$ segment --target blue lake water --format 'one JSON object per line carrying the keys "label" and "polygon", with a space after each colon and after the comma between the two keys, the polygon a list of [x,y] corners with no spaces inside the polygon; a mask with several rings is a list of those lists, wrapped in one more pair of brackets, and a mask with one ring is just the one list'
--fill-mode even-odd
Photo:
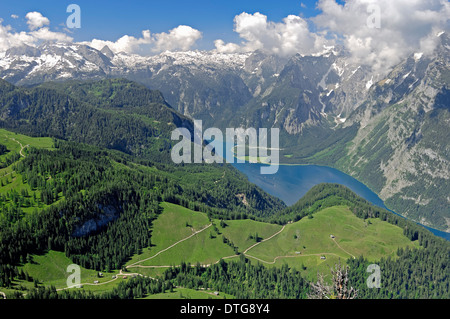
{"label": "blue lake water", "polygon": [[[371,190],[365,185],[354,178],[336,169],[330,167],[314,165],[280,165],[277,173],[269,175],[261,174],[260,168],[264,164],[240,163],[232,163],[232,165],[247,176],[249,181],[257,185],[268,193],[281,199],[289,206],[295,203],[309,191],[314,186],[321,183],[335,183],[343,185],[347,187],[360,196],[373,204],[386,209],[396,214],[395,212],[387,208],[382,200]],[[450,233],[441,231],[421,225],[437,236],[450,240]],[[221,150],[218,150],[219,155]]]}
{"label": "blue lake water", "polygon": [[[277,173],[272,175],[261,175],[260,170],[261,164],[254,164],[246,163],[240,164],[234,163],[232,165],[247,176],[249,181],[257,185],[268,193],[281,199],[289,206],[295,203],[309,191],[314,186],[321,183],[335,183],[343,185],[347,187],[360,196],[373,204],[386,209],[394,213],[396,213],[386,207],[384,203],[378,196],[365,185],[352,177],[336,169],[330,167],[313,165],[304,165],[288,166],[280,165]],[[436,235],[443,238],[450,240],[450,234],[422,225]]]}

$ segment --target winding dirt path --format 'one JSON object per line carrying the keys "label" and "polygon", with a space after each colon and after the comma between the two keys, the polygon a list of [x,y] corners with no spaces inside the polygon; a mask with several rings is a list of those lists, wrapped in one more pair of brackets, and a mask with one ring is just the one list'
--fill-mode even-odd
{"label": "winding dirt path", "polygon": [[[151,259],[166,251],[180,243],[188,239],[212,226],[212,223],[205,227],[200,230],[195,232],[189,236],[156,253],[155,255],[126,266],[126,268],[169,268],[174,265],[147,265],[149,266],[142,265],[138,265],[143,262]],[[283,231],[286,225],[284,225],[280,230],[269,237],[261,241],[254,244],[246,249],[242,254],[246,254],[248,251],[261,243],[271,239]],[[236,254],[228,256],[221,258],[214,263],[215,264],[219,263],[221,259],[227,259],[232,258],[240,256]],[[204,264],[201,266],[207,267],[211,266],[211,264]],[[191,265],[194,266],[196,265]]]}
{"label": "winding dirt path", "polygon": [[[180,240],[168,247],[160,251],[154,255],[145,259],[141,260],[127,266],[126,267],[126,268],[137,267],[148,267],[146,266],[140,266],[142,265],[137,266],[137,264],[141,263],[148,260],[152,259],[156,257],[160,254],[172,248],[182,242],[188,239],[205,230],[212,226],[212,223],[210,223],[210,224],[203,228],[195,232],[189,236],[185,238]],[[163,267],[165,266],[160,266]]]}
{"label": "winding dirt path", "polygon": [[342,257],[334,253],[315,253],[313,254],[306,254],[290,255],[276,256],[273,261],[270,262],[248,254],[246,256],[257,260],[267,264],[275,264],[276,261],[281,258],[295,258],[312,256],[316,256],[333,255],[338,257]]}
{"label": "winding dirt path", "polygon": [[[308,254],[286,255],[276,256],[271,262],[269,261],[264,260],[246,253],[246,252],[255,246],[260,243],[256,243],[258,244],[253,245],[247,249],[244,253],[246,256],[250,257],[267,264],[275,264],[276,261],[281,258],[295,258],[311,256],[316,256],[333,255],[339,257],[341,257],[340,256],[334,253],[320,253]],[[356,257],[347,251],[338,244],[335,238],[331,238],[337,246],[341,250],[355,259]],[[268,240],[272,238],[276,235],[280,233],[284,228],[284,225],[281,230],[270,237],[265,240]]]}
{"label": "winding dirt path", "polygon": [[[120,274],[115,275],[115,278],[112,279],[108,281],[96,283],[80,283],[79,285],[82,286],[89,285],[93,286],[104,285],[110,283],[119,279],[119,276],[122,276],[122,278],[125,276],[137,276],[148,277],[150,276],[145,276],[139,273],[123,273],[121,269],[119,273]],[[78,285],[73,285],[75,286],[71,286],[63,288],[56,289],[56,291],[66,290],[67,289],[76,288]]]}
{"label": "winding dirt path", "polygon": [[282,225],[284,226],[279,231],[275,233],[271,236],[259,242],[258,242],[251,246],[246,249],[243,253],[244,254],[246,254],[249,250],[262,243],[266,241],[271,239],[280,233],[284,230],[286,225]]}
{"label": "winding dirt path", "polygon": [[[283,258],[296,258],[312,256],[317,256],[332,255],[338,257],[342,257],[334,253],[325,253],[327,252],[319,253],[305,254],[289,255],[285,255],[277,256],[271,261],[264,260],[260,258],[248,254],[248,251],[260,244],[271,239],[279,234],[284,230],[286,225],[284,225],[281,229],[269,237],[248,247],[242,254],[259,261],[268,264],[275,264],[278,259]],[[161,253],[190,238],[196,234],[206,229],[213,224],[209,224],[209,225],[187,237],[183,239],[160,251],[155,255],[137,262],[126,267],[127,268],[135,267],[140,268],[169,268],[174,265],[148,265],[150,266],[138,265],[138,264],[147,260],[149,260],[157,256]],[[334,242],[342,251],[351,256],[355,259],[355,256],[351,254],[343,248],[336,242],[335,238],[331,238]],[[217,264],[222,259],[227,259],[237,257],[240,255],[234,255],[223,257],[218,260],[214,264]],[[204,264],[201,266],[208,267],[212,265],[212,264]]]}
{"label": "winding dirt path", "polygon": [[335,239],[336,238],[332,238],[332,239],[339,248],[347,254],[353,257],[353,259],[357,258],[355,256],[351,254],[340,246]]}
{"label": "winding dirt path", "polygon": [[6,135],[4,135],[8,138],[14,141],[19,144],[21,148],[19,152],[19,153],[21,157],[25,157],[25,155],[23,153],[24,148],[31,146],[28,144],[24,146],[20,143],[22,142],[20,142],[15,139],[11,137],[9,137]]}

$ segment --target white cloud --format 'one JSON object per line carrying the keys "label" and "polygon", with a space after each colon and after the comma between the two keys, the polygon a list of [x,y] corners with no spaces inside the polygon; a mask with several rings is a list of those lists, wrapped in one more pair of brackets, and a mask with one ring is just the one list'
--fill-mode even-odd
{"label": "white cloud", "polygon": [[258,12],[251,14],[244,12],[236,16],[234,20],[235,26],[234,30],[243,39],[242,43],[227,43],[219,39],[214,42],[216,52],[229,52],[252,51],[259,49],[263,49],[278,55],[311,54],[322,52],[324,46],[340,43],[350,52],[355,63],[371,65],[374,69],[380,72],[384,72],[410,54],[420,51],[425,53],[433,50],[437,42],[435,34],[442,30],[449,30],[450,3],[446,0],[348,0],[341,4],[334,0],[319,0],[316,8],[322,11],[317,16],[307,19],[294,15],[287,16],[282,21],[277,23],[268,20],[267,16]]}
{"label": "white cloud", "polygon": [[190,49],[202,36],[201,32],[189,26],[181,25],[169,31],[169,33],[160,33],[154,35],[155,41],[155,46],[153,51],[158,52],[169,50],[170,51],[176,50],[180,50],[185,51]]}
{"label": "white cloud", "polygon": [[[100,50],[106,45],[114,52],[123,52],[144,54],[154,52],[160,52],[168,50],[172,51],[179,50],[190,50],[202,36],[201,32],[189,26],[181,25],[165,33],[151,34],[150,30],[144,30],[141,37],[137,37],[125,35],[115,41],[95,39],[80,43],[88,45]],[[30,31],[14,32],[10,26],[3,26],[0,18],[0,50],[3,51],[14,46],[19,46],[23,44],[34,45],[42,41],[72,42],[74,39],[65,33],[52,31],[46,26],[50,24],[50,20],[38,12],[30,12],[26,14],[27,23]]]}
{"label": "white cloud", "polygon": [[297,53],[306,54],[312,54],[323,50],[323,46],[329,42],[321,35],[310,32],[308,22],[300,16],[290,15],[283,19],[283,21],[278,23],[268,21],[267,16],[258,12],[251,14],[244,12],[235,17],[234,21],[235,25],[234,31],[244,40],[240,46],[232,43],[225,44],[222,40],[215,40],[216,51],[222,52],[255,51],[253,50],[263,49],[275,54],[285,56]]}
{"label": "white cloud", "polygon": [[39,12],[33,11],[35,12],[28,12],[25,17],[30,30],[34,30],[42,27],[45,25],[49,25],[50,23],[49,19],[45,17]]}
{"label": "white cloud", "polygon": [[217,40],[215,40],[214,43],[216,50],[219,53],[236,53],[242,51],[242,48],[238,45],[234,43],[225,43],[223,40],[219,39]]}
{"label": "white cloud", "polygon": [[[10,48],[15,46],[28,45],[32,46],[37,45],[41,41],[47,41],[70,42],[74,39],[64,33],[51,31],[48,27],[43,27],[42,21],[48,21],[48,18],[41,19],[41,23],[38,23],[37,19],[33,19],[42,15],[39,12],[37,15],[33,13],[31,16],[27,14],[27,18],[28,22],[33,21],[35,27],[28,26],[34,30],[32,31],[28,31],[14,32],[11,26],[7,25],[3,25],[3,21],[4,20],[0,19],[0,51],[4,51]],[[42,25],[36,29],[35,26],[39,26],[37,25]]]}
{"label": "white cloud", "polygon": [[19,18],[19,16],[15,14],[11,14],[11,18],[15,19]]}
{"label": "white cloud", "polygon": [[127,35],[123,36],[116,41],[111,41],[95,39],[84,43],[100,50],[106,45],[114,52],[141,53],[143,54],[153,52],[172,51],[181,50],[185,51],[191,49],[192,47],[202,36],[201,32],[188,26],[181,25],[165,33],[151,34],[149,30],[142,31],[142,37],[138,38]]}
{"label": "white cloud", "polygon": [[34,41],[33,37],[26,32],[12,32],[12,28],[8,25],[9,26],[5,26],[1,23],[3,22],[0,18],[0,51],[4,51],[10,48],[15,46],[19,46],[23,44],[27,44],[31,45]]}
{"label": "white cloud", "polygon": [[[355,62],[370,65],[375,69],[383,72],[410,54],[422,49],[428,52],[434,48],[436,31],[448,28],[450,13],[450,3],[445,0],[376,0],[350,0],[341,5],[334,0],[319,0],[317,6],[323,12],[312,19],[317,27],[326,31],[330,36],[334,36],[341,40],[344,46],[350,51]],[[379,28],[371,27],[370,22],[378,18],[380,23]],[[378,9],[379,17],[373,16]],[[370,10],[369,4],[377,10]]]}
{"label": "white cloud", "polygon": [[[375,69],[384,70],[397,63],[406,56],[415,52],[431,52],[434,48],[437,40],[435,33],[449,28],[450,4],[445,0],[348,0],[342,4],[334,0],[318,0],[317,7],[321,12],[315,17],[307,19],[296,15],[289,15],[279,22],[270,21],[267,16],[258,12],[252,14],[244,12],[234,17],[234,30],[243,40],[239,43],[225,43],[221,38],[214,41],[215,51],[221,53],[246,52],[262,49],[285,57],[298,53],[306,55],[322,52],[325,46],[341,43],[351,54],[355,63],[371,65]],[[146,54],[180,50],[184,51],[192,49],[202,36],[202,32],[186,25],[181,25],[166,32],[151,34],[149,30],[143,30],[141,36],[124,35],[115,41],[94,39],[84,43],[101,50],[106,44],[114,52]],[[10,26],[3,26],[0,18],[0,51],[15,45],[25,44],[33,45],[45,40],[58,41],[74,41],[65,33],[50,31],[50,20],[38,12],[30,12],[25,15],[30,31],[14,32]],[[367,11],[370,5],[379,9],[380,28],[369,27],[368,23],[371,13]],[[15,14],[11,18],[18,18]]]}
{"label": "white cloud", "polygon": [[29,35],[31,35],[35,42],[40,40],[45,41],[69,42],[73,42],[73,38],[64,33],[50,31],[48,27],[44,27],[37,30],[30,32]]}
{"label": "white cloud", "polygon": [[141,38],[137,38],[132,36],[126,35],[123,36],[116,41],[115,42],[95,39],[89,42],[84,43],[89,45],[96,49],[100,50],[106,45],[114,52],[118,53],[119,52],[136,53],[139,49],[141,45],[149,44],[153,42],[152,41],[151,35],[149,30],[143,30]]}

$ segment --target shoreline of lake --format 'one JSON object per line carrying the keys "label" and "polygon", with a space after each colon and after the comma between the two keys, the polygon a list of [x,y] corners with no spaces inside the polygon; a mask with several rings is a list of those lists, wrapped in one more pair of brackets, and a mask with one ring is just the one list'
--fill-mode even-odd
{"label": "shoreline of lake", "polygon": [[[424,227],[435,235],[450,241],[450,233],[429,227],[407,218],[386,207],[384,201],[373,191],[368,186],[351,176],[335,168],[323,165],[313,164],[280,163],[276,174],[261,174],[260,166],[269,166],[270,164],[261,162],[249,163],[245,158],[243,163],[235,163],[235,156],[232,163],[228,163],[246,175],[250,182],[258,186],[268,193],[282,200],[286,205],[290,206],[296,203],[300,199],[314,186],[321,183],[336,183],[346,186],[358,195],[373,204]],[[227,145],[227,142],[222,142],[223,149],[216,152],[227,162],[224,155],[227,149],[231,150],[234,156],[234,146]]]}
{"label": "shoreline of lake", "polygon": [[[298,164],[280,165],[279,170],[277,174],[269,175],[261,175],[259,166],[264,164],[256,163],[252,165],[249,163],[230,163],[237,169],[246,175],[250,182],[260,187],[268,193],[279,198],[289,206],[293,205],[309,191],[314,186],[321,183],[336,183],[346,186],[358,195],[375,205],[385,209],[401,217],[408,219],[407,217],[403,216],[388,208],[380,197],[366,185],[347,174],[337,169],[328,166],[311,164]],[[450,241],[450,233],[435,229],[411,220],[427,229],[437,236]]]}

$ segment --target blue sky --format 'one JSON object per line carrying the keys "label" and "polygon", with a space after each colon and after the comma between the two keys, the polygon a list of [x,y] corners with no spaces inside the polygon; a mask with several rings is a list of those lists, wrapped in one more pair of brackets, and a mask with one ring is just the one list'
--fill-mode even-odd
{"label": "blue sky", "polygon": [[[107,1],[79,0],[59,1],[51,0],[23,0],[17,1],[1,0],[0,5],[0,17],[4,20],[2,24],[9,25],[17,32],[26,31],[27,27],[25,16],[28,12],[35,11],[39,12],[51,21],[50,29],[54,31],[61,31],[69,15],[66,11],[67,6],[72,3],[80,5],[81,11],[81,28],[73,30],[71,34],[75,41],[88,41],[93,38],[114,41],[125,34],[137,37],[141,36],[142,30],[149,30],[153,33],[166,32],[180,25],[187,25],[202,32],[202,38],[196,44],[199,49],[213,49],[213,41],[220,38],[227,42],[231,41],[235,42],[239,41],[239,35],[233,31],[233,18],[243,12],[252,13],[259,12],[267,16],[270,21],[279,22],[285,17],[291,14],[307,18],[316,15],[320,11],[316,9],[316,1],[308,0],[301,1],[291,0],[243,0],[239,1],[233,0],[220,1],[210,0],[133,1],[123,1],[111,0]],[[20,16],[16,19],[10,18],[12,14]]]}
{"label": "blue sky", "polygon": [[[446,0],[294,0],[195,0],[150,1],[136,0],[119,1],[69,0],[0,0],[0,52],[17,45],[38,45],[43,41],[81,42],[100,50],[107,44],[112,51],[151,55],[166,51],[211,50],[222,53],[250,52],[262,49],[277,55],[290,56],[297,53],[308,55],[320,53],[338,43],[350,52],[356,63],[365,64],[381,70],[392,66],[408,55],[416,52],[431,53],[437,44],[437,34],[450,28],[450,2]],[[68,5],[74,3],[81,7],[81,28],[68,30],[65,25],[69,15],[66,11]]]}

